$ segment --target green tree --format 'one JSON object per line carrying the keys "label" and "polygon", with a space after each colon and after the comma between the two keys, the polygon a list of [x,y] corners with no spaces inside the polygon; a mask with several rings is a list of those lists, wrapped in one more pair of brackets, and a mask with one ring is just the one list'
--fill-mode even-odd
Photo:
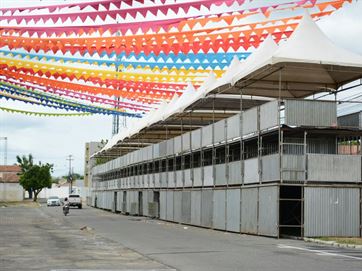
{"label": "green tree", "polygon": [[52,180],[51,173],[53,166],[53,165],[46,163],[48,164],[42,165],[40,162],[39,165],[34,165],[31,167],[20,176],[20,183],[23,187],[26,191],[27,190],[31,189],[34,193],[34,199],[32,200],[36,201],[39,193],[40,193],[43,188],[50,188],[52,184]]}
{"label": "green tree", "polygon": [[[33,167],[33,158],[32,154],[30,154],[27,156],[23,155],[21,158],[18,154],[16,157],[18,163],[21,168],[21,174],[19,175],[22,175],[32,167]],[[29,198],[32,199],[32,192],[33,192],[31,188],[28,190],[29,189],[24,189],[27,190],[29,194]]]}

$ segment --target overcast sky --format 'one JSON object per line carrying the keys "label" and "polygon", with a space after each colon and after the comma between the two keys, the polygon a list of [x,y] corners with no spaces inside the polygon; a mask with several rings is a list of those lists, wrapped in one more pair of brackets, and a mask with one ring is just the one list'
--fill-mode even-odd
{"label": "overcast sky", "polygon": [[[30,116],[10,113],[0,111],[0,137],[8,136],[8,164],[14,164],[16,155],[32,153],[36,161],[49,162],[55,165],[55,176],[67,174],[68,170],[68,162],[65,160],[70,153],[74,156],[74,171],[83,174],[84,160],[84,150],[85,142],[109,138],[111,135],[111,129],[112,117],[108,116],[100,116],[55,118]],[[337,44],[345,48],[362,55],[362,1],[354,1],[353,4],[349,4],[329,17],[324,18],[318,22],[319,25],[329,38]],[[40,111],[39,107],[35,108],[21,103],[10,102],[0,98],[0,106],[15,108],[19,108],[31,111]],[[29,3],[29,1],[0,0],[1,4],[12,5],[23,3]],[[0,139],[0,164],[2,164],[4,157],[3,153],[4,149],[4,143]],[[350,110],[362,110],[362,104],[354,107]],[[30,1],[34,4],[44,3],[45,1]],[[362,91],[354,89],[354,93]],[[62,2],[63,1],[46,1],[48,2]],[[55,112],[48,109],[45,110],[48,112]]]}

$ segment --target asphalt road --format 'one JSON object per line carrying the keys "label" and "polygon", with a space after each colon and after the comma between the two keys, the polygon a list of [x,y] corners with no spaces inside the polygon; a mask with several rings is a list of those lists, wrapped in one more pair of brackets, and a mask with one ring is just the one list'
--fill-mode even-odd
{"label": "asphalt road", "polygon": [[[72,223],[72,217],[64,217],[60,207],[44,207],[40,208],[28,207],[12,207],[0,208],[0,271],[10,271],[35,270],[39,271],[80,270],[163,270],[170,270],[168,267],[162,264],[125,247],[119,243],[110,239],[105,238],[89,229],[81,229]],[[78,213],[78,215],[93,213],[91,208]],[[101,217],[94,216],[94,219],[101,219]]]}
{"label": "asphalt road", "polygon": [[345,249],[308,244],[301,241],[270,238],[235,234],[187,226],[139,217],[125,216],[91,208],[77,209],[70,209],[70,216],[64,217],[60,207],[25,208],[21,207],[0,208],[0,271],[21,270],[87,271],[144,270],[203,270],[208,271],[219,270],[260,270],[277,271],[290,270],[296,271],[321,270],[331,271],[352,270],[362,270],[362,250],[350,249]]}
{"label": "asphalt road", "polygon": [[[318,270],[333,271],[362,270],[362,250],[352,249],[347,249],[316,245],[296,240],[277,239],[228,233],[154,220],[141,217],[126,216],[92,208],[86,208],[82,210],[72,209],[67,220],[76,227],[87,226],[93,228],[96,233],[103,237],[117,242],[142,254],[182,271],[191,270],[219,271],[224,270],[240,270],[297,271]],[[58,215],[49,208],[45,212],[53,217]]]}

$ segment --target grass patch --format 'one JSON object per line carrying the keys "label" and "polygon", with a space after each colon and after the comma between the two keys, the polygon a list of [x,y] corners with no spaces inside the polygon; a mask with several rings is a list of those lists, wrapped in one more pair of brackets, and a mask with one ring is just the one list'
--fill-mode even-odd
{"label": "grass patch", "polygon": [[358,245],[362,245],[362,238],[350,237],[352,238],[340,237],[321,237],[317,239],[319,239],[325,241],[333,241],[340,244],[347,244]]}

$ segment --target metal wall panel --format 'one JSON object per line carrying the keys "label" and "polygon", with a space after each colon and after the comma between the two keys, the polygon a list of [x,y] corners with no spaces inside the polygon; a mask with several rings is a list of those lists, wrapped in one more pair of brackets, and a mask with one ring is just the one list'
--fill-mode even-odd
{"label": "metal wall panel", "polygon": [[191,171],[191,169],[185,169],[184,172],[184,187],[192,187]]}
{"label": "metal wall panel", "polygon": [[222,121],[215,122],[214,125],[214,143],[218,143],[224,141],[225,141],[226,137],[225,122],[225,120],[220,120]]}
{"label": "metal wall panel", "polygon": [[196,225],[201,225],[201,191],[191,191],[191,224]]}
{"label": "metal wall panel", "polygon": [[176,187],[183,187],[183,172],[182,170],[178,170],[177,172],[176,170]]}
{"label": "metal wall panel", "polygon": [[173,155],[174,153],[174,139],[171,139],[167,140],[167,155]]}
{"label": "metal wall panel", "polygon": [[258,203],[258,188],[245,188],[241,189],[241,216],[240,231],[244,233],[248,233],[257,234],[257,227],[258,223],[257,219]]}
{"label": "metal wall panel", "polygon": [[237,114],[227,119],[227,139],[230,140],[234,138],[240,137],[240,114]]}
{"label": "metal wall panel", "polygon": [[160,157],[165,157],[167,154],[167,141],[163,141],[159,143],[159,153]]}
{"label": "metal wall panel", "polygon": [[361,182],[361,155],[334,155],[308,154],[308,180],[311,181],[341,182]]}
{"label": "metal wall panel", "polygon": [[154,188],[155,186],[154,174],[148,174],[149,176],[149,186],[150,188]]}
{"label": "metal wall panel", "polygon": [[190,224],[191,222],[191,192],[189,191],[183,191],[182,194],[182,206],[181,215],[182,223]]}
{"label": "metal wall panel", "polygon": [[217,164],[219,165],[215,165],[215,185],[225,185],[227,184],[226,173],[226,165],[224,164]]}
{"label": "metal wall panel", "polygon": [[183,152],[188,151],[191,149],[190,134],[190,132],[188,132],[182,135],[182,150]]}
{"label": "metal wall panel", "polygon": [[175,187],[175,173],[176,172],[172,171],[167,173],[168,177],[168,187],[171,188]]}
{"label": "metal wall panel", "polygon": [[320,101],[296,100],[285,100],[285,124],[289,126],[326,126],[328,127],[337,125],[337,107],[335,102]]}
{"label": "metal wall panel", "polygon": [[[151,144],[150,146],[148,146],[145,148],[147,153],[147,160],[149,160],[153,159],[153,148]],[[126,163],[127,165],[127,162]]]}
{"label": "metal wall panel", "polygon": [[243,135],[244,135],[256,132],[257,131],[258,123],[258,119],[257,108],[255,107],[256,108],[252,108],[243,112]]}
{"label": "metal wall panel", "polygon": [[161,180],[160,178],[161,183],[161,187],[165,188],[166,186],[167,188],[167,176],[168,176],[167,172],[164,172],[160,173],[161,177],[160,175]]}
{"label": "metal wall panel", "polygon": [[272,236],[278,236],[278,219],[279,207],[278,200],[279,200],[278,193],[278,186],[273,186],[269,187],[259,187],[259,224],[258,233],[263,235]]}
{"label": "metal wall panel", "polygon": [[154,144],[152,145],[153,147],[153,159],[156,159],[160,157],[160,147],[159,142],[158,144]]}
{"label": "metal wall panel", "polygon": [[361,112],[357,112],[350,114],[338,117],[338,124],[339,126],[348,127],[362,128],[362,110]]}
{"label": "metal wall panel", "polygon": [[201,128],[202,134],[202,146],[207,146],[212,144],[212,125],[209,125]]}
{"label": "metal wall panel", "polygon": [[198,167],[200,168],[194,168],[193,171],[193,177],[194,181],[193,184],[194,188],[196,186],[202,186],[202,179],[201,172],[202,168]]}
{"label": "metal wall panel", "polygon": [[304,173],[305,167],[305,157],[302,155],[287,155],[283,154],[282,159],[282,176],[283,180],[302,181],[305,179],[305,171]]}
{"label": "metal wall panel", "polygon": [[324,236],[359,236],[360,210],[360,190],[357,188],[342,188],[320,187],[306,187],[304,190],[304,235],[309,237]]}
{"label": "metal wall panel", "polygon": [[174,192],[173,201],[174,199],[173,203],[174,219],[173,221],[178,222],[182,222],[182,192],[180,191],[176,191]]}
{"label": "metal wall panel", "polygon": [[192,149],[199,149],[201,146],[201,129],[197,129],[191,132],[191,143]]}
{"label": "metal wall panel", "polygon": [[225,197],[226,191],[224,190],[214,190],[213,217],[213,228],[218,229],[225,230],[226,219],[225,208]]}
{"label": "metal wall panel", "polygon": [[[149,199],[152,199],[153,194],[152,191],[144,190],[141,192],[143,193],[142,198],[143,202],[142,203],[143,211],[142,209],[143,213],[143,216],[147,216],[149,215],[148,211],[148,207]],[[151,197],[149,197],[150,195],[151,193]]]}
{"label": "metal wall panel", "polygon": [[240,189],[228,189],[227,192],[227,196],[226,219],[227,217],[226,226],[226,230],[236,232],[240,232]]}
{"label": "metal wall panel", "polygon": [[126,212],[129,213],[130,213],[131,209],[132,195],[132,191],[127,190],[126,193],[127,193],[126,196]]}
{"label": "metal wall panel", "polygon": [[258,159],[256,158],[250,158],[252,159],[248,159],[244,160],[244,183],[246,184],[251,183],[255,183],[259,182],[258,163]]}
{"label": "metal wall panel", "polygon": [[123,195],[123,192],[122,191],[118,191],[117,194],[117,206],[116,211],[121,212],[122,212]]}
{"label": "metal wall panel", "polygon": [[260,106],[260,129],[263,130],[274,127],[278,125],[279,112],[278,111],[278,101],[273,101],[264,104]]}
{"label": "metal wall panel", "polygon": [[181,136],[178,136],[174,138],[174,152],[175,154],[180,153],[182,149],[181,148],[181,138],[182,140]]}
{"label": "metal wall panel", "polygon": [[160,191],[160,219],[165,220],[166,220],[167,201],[167,196],[166,191]]}
{"label": "metal wall panel", "polygon": [[173,213],[174,207],[173,201],[174,201],[173,195],[174,197],[174,192],[172,191],[167,191],[167,202],[166,215],[166,219],[170,221],[174,221],[174,217]]}
{"label": "metal wall panel", "polygon": [[201,225],[205,227],[212,227],[213,206],[213,190],[202,190],[201,195]]}
{"label": "metal wall panel", "polygon": [[242,183],[241,170],[241,162],[239,161],[233,161],[235,162],[230,162],[228,165],[228,173],[229,177],[228,184],[240,184]]}
{"label": "metal wall panel", "polygon": [[203,168],[204,172],[204,182],[203,186],[212,186],[214,185],[213,170],[213,166],[206,166]]}

